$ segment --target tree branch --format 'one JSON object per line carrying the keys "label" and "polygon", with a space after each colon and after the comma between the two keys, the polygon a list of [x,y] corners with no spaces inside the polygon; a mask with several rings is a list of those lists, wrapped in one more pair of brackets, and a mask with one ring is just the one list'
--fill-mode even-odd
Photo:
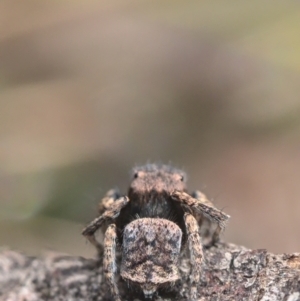
{"label": "tree branch", "polygon": [[[221,242],[215,246],[205,250],[205,263],[198,288],[200,297],[199,301],[210,300],[216,301],[221,300],[273,301],[278,300],[295,301],[300,300],[300,254],[282,255],[276,255],[269,253],[265,250],[250,250],[244,247]],[[53,301],[65,300],[72,301],[106,301],[111,300],[108,287],[103,279],[102,268],[99,260],[70,256],[54,253],[48,253],[41,257],[29,257],[21,253],[9,250],[1,250],[0,255],[0,301],[38,301],[42,300]],[[156,300],[174,300],[178,301],[188,300],[189,286],[188,278],[190,267],[188,257],[184,256],[181,261],[180,268],[182,275],[181,281],[175,286],[171,292],[162,292]],[[119,278],[118,283],[123,300],[144,300],[139,294],[127,288],[123,281]]]}

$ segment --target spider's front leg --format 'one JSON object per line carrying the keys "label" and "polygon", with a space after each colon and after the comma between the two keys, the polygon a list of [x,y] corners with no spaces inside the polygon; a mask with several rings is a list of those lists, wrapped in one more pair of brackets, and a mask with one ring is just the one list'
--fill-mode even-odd
{"label": "spider's front leg", "polygon": [[99,215],[102,215],[106,210],[110,208],[110,207],[120,196],[119,190],[115,188],[116,189],[110,189],[101,200],[98,205],[98,211]]}
{"label": "spider's front leg", "polygon": [[[197,190],[192,193],[192,196],[202,203],[208,206],[212,207],[221,212],[221,214],[225,215],[223,219],[224,220],[221,226],[219,222],[217,222],[217,226],[215,230],[212,235],[210,243],[207,245],[213,245],[217,242],[219,241],[221,232],[224,228],[226,224],[226,222],[230,217],[230,216],[217,209],[211,201],[207,198],[205,194],[200,191]],[[209,222],[213,222],[216,220],[209,216],[205,215]],[[227,216],[227,220],[226,218],[225,216]]]}
{"label": "spider's front leg", "polygon": [[115,278],[115,274],[117,269],[116,260],[116,239],[117,241],[116,225],[114,224],[110,224],[107,229],[105,233],[104,246],[104,253],[103,264],[104,274],[107,281],[109,285],[110,289],[115,301],[121,301],[118,288],[116,282]]}
{"label": "spider's front leg", "polygon": [[194,192],[195,197],[192,196],[185,192],[181,191],[175,191],[172,195],[172,197],[175,201],[180,202],[187,212],[192,212],[197,213],[202,215],[211,221],[217,223],[217,228],[213,235],[213,243],[219,239],[219,235],[221,231],[225,228],[227,220],[231,217],[218,209],[210,202],[204,194],[199,191]]}
{"label": "spider's front leg", "polygon": [[184,220],[187,233],[188,241],[188,245],[189,249],[191,266],[192,268],[190,280],[191,280],[191,284],[190,297],[192,301],[198,300],[197,286],[199,282],[202,268],[203,254],[201,241],[199,231],[198,223],[194,216],[188,213],[184,213]]}
{"label": "spider's front leg", "polygon": [[128,196],[123,196],[112,202],[109,208],[105,210],[103,214],[93,220],[88,226],[83,229],[82,233],[97,249],[100,255],[104,254],[103,253],[103,246],[96,240],[95,236],[95,232],[107,221],[111,221],[118,217],[122,209],[123,208],[128,204],[129,200]]}

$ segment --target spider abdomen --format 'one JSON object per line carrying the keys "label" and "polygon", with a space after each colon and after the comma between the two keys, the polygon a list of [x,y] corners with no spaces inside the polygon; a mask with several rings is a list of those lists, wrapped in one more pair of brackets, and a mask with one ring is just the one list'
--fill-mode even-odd
{"label": "spider abdomen", "polygon": [[180,278],[178,267],[178,261],[181,249],[182,233],[180,227],[173,222],[166,219],[158,218],[142,218],[133,221],[126,226],[123,233],[122,254],[121,275],[123,279],[131,281],[135,283],[139,283],[144,291],[145,295],[156,291],[157,287],[163,283],[174,282]]}

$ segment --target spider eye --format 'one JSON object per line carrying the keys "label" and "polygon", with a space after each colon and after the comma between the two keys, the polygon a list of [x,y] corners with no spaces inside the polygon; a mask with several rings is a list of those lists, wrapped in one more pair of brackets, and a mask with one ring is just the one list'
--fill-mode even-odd
{"label": "spider eye", "polygon": [[135,179],[138,178],[138,172],[136,172],[135,174],[134,172],[134,177]]}
{"label": "spider eye", "polygon": [[180,179],[183,183],[184,179],[184,177],[185,176],[181,175]]}

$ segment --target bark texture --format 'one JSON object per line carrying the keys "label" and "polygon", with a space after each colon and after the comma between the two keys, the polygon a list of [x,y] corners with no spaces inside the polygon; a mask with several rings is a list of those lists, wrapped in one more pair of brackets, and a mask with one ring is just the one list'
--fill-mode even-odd
{"label": "bark texture", "polygon": [[[205,262],[198,287],[199,293],[199,301],[210,300],[216,301],[237,300],[273,301],[277,300],[294,301],[300,300],[300,253],[277,255],[269,253],[265,250],[250,250],[244,247],[221,242],[215,246],[204,250]],[[100,260],[77,257],[54,253],[48,253],[40,257],[29,257],[19,252],[3,249],[0,253],[0,301],[7,301],[55,301],[65,300],[72,301],[106,301],[111,300],[108,287],[104,280]],[[170,292],[162,292],[154,299],[159,301],[174,300],[178,301],[188,300],[190,263],[187,256],[183,256],[180,264],[181,280]],[[126,286],[119,278],[118,283],[123,300],[144,300],[143,297]]]}

